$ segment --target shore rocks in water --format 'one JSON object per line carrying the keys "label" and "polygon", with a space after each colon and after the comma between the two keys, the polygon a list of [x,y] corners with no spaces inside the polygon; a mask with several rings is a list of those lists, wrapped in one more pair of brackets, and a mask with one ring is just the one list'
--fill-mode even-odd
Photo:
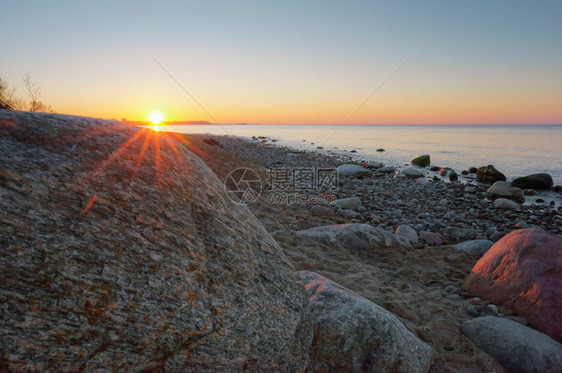
{"label": "shore rocks in water", "polygon": [[525,198],[521,189],[516,187],[511,186],[511,184],[507,182],[503,181],[497,181],[490,187],[486,190],[491,199],[502,198],[506,198],[512,200],[524,202]]}
{"label": "shore rocks in water", "polygon": [[351,372],[368,371],[421,372],[428,372],[434,352],[432,348],[411,333],[396,316],[371,301],[316,273],[307,271],[300,271],[296,274],[301,277],[310,299],[309,316],[313,323],[314,335],[307,371],[315,372],[326,371],[332,372],[341,371]]}
{"label": "shore rocks in water", "polygon": [[326,245],[340,245],[343,249],[358,250],[370,250],[397,247],[410,247],[410,243],[405,237],[397,236],[383,229],[368,224],[353,223],[349,224],[343,224],[317,227],[299,231],[296,232],[297,236],[304,238],[308,238]]}
{"label": "shore rocks in water", "polygon": [[[205,163],[171,136],[165,142],[164,135],[141,128],[123,126],[111,121],[54,114],[0,111],[0,133],[0,163],[23,177],[1,189],[0,302],[2,310],[0,340],[0,371],[221,371],[234,370],[267,371],[305,371],[312,337],[312,325],[305,316],[308,300],[305,290],[278,244],[245,206],[235,205],[227,196],[223,185]],[[149,135],[161,136],[159,154],[151,140],[139,168],[135,163]],[[162,164],[156,176],[155,164]]]}
{"label": "shore rocks in water", "polygon": [[549,372],[556,373],[562,371],[562,345],[546,335],[509,319],[490,316],[485,316],[467,321],[462,324],[461,330],[471,341],[485,352],[494,357],[506,370],[514,372]]}
{"label": "shore rocks in water", "polygon": [[477,180],[484,183],[492,184],[498,181],[505,181],[506,179],[505,175],[499,171],[492,165],[487,166],[479,167],[476,172],[477,176]]}
{"label": "shore rocks in water", "polygon": [[511,200],[504,198],[499,198],[494,201],[494,207],[495,207],[502,210],[508,210],[519,211],[521,206],[517,203]]}
{"label": "shore rocks in water", "polygon": [[418,241],[418,235],[416,231],[410,226],[406,224],[401,224],[403,225],[398,226],[395,233],[396,235],[404,237],[411,243],[417,243]]}
{"label": "shore rocks in water", "polygon": [[395,171],[395,167],[391,166],[384,166],[380,168],[376,171],[383,173],[394,173]]}
{"label": "shore rocks in water", "polygon": [[482,256],[493,246],[494,242],[484,239],[478,240],[471,240],[460,243],[453,245],[454,248],[467,253],[470,254]]}
{"label": "shore rocks in water", "polygon": [[421,167],[425,167],[430,165],[430,156],[428,155],[421,155],[421,156],[414,158],[411,162],[412,165]]}
{"label": "shore rocks in water", "polygon": [[361,166],[352,164],[345,164],[337,167],[337,172],[339,176],[343,176],[346,177],[348,176],[361,178],[362,177],[369,176],[369,174],[368,170],[367,170]]}
{"label": "shore rocks in water", "polygon": [[552,176],[547,173],[537,173],[526,176],[517,178],[512,181],[511,185],[522,189],[526,189],[545,190],[553,188],[553,181]]}
{"label": "shore rocks in water", "polygon": [[551,234],[537,228],[529,228],[513,231],[494,244],[482,258],[477,262],[467,279],[464,288],[469,292],[492,302],[512,309],[519,315],[527,318],[532,326],[547,334],[558,341],[562,341],[562,269],[562,237]]}
{"label": "shore rocks in water", "polygon": [[367,168],[371,168],[378,169],[384,167],[384,164],[380,162],[372,161],[371,161],[365,164],[366,169]]}

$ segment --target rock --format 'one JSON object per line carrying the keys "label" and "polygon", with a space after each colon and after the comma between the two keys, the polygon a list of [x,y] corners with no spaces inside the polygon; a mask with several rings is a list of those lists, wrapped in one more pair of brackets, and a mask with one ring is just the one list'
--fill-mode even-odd
{"label": "rock", "polygon": [[426,185],[430,184],[430,181],[423,177],[418,177],[420,178],[416,179],[416,183],[422,185]]}
{"label": "rock", "polygon": [[456,172],[452,171],[449,175],[449,180],[452,181],[457,181],[458,179],[458,174]]}
{"label": "rock", "polygon": [[395,168],[392,166],[385,166],[380,168],[376,171],[383,173],[393,173],[395,172]]}
{"label": "rock", "polygon": [[503,181],[496,181],[492,186],[487,189],[487,193],[492,199],[501,198],[506,198],[512,200],[524,202],[525,198],[521,189],[511,186],[510,183]]}
{"label": "rock", "polygon": [[430,164],[430,156],[428,155],[422,155],[418,157],[417,157],[411,161],[411,164],[415,166],[424,167],[429,166]]}
{"label": "rock", "polygon": [[484,239],[478,240],[471,240],[460,243],[453,246],[456,249],[470,254],[482,256],[493,246],[494,242]]}
{"label": "rock", "polygon": [[206,138],[202,141],[205,143],[209,145],[214,145],[212,146],[220,145],[220,143],[216,140],[212,138]]}
{"label": "rock", "polygon": [[503,238],[508,233],[506,232],[498,232],[489,237],[489,238],[492,242],[496,242]]}
{"label": "rock", "polygon": [[343,211],[343,215],[345,218],[352,219],[356,219],[361,217],[361,215],[359,212],[352,210],[348,209]]}
{"label": "rock", "polygon": [[478,169],[475,167],[471,167],[469,168],[468,169],[468,173],[471,174],[476,174]]}
{"label": "rock", "polygon": [[512,181],[511,185],[522,189],[526,189],[545,190],[553,188],[553,181],[552,176],[547,173],[537,173],[526,176],[517,178]]}
{"label": "rock", "polygon": [[[212,170],[174,137],[142,128],[125,126],[112,121],[73,116],[0,110],[0,129],[0,164],[24,175],[21,187],[1,188],[0,217],[2,228],[0,251],[0,371],[26,371],[138,371],[302,371],[306,370],[313,329],[307,317],[308,298],[300,280],[280,247],[247,207],[230,201],[222,183]],[[4,227],[20,227],[15,234],[4,234]],[[136,164],[142,149],[146,150],[142,163]],[[156,153],[155,137],[160,139],[160,153]]]}
{"label": "rock", "polygon": [[431,172],[432,171],[440,171],[441,167],[437,166],[433,166],[429,168]]}
{"label": "rock", "polygon": [[444,236],[450,239],[451,242],[460,242],[474,239],[476,236],[476,232],[472,229],[466,228],[462,228],[451,226],[449,226],[444,228]]}
{"label": "rock", "polygon": [[437,245],[437,246],[442,244],[442,240],[440,234],[432,232],[426,231],[422,231],[419,235],[419,241],[423,243],[425,243],[429,245]]}
{"label": "rock", "polygon": [[457,301],[458,300],[462,300],[462,297],[460,295],[456,294],[450,294],[445,297],[445,298],[449,300]]}
{"label": "rock", "polygon": [[449,203],[448,199],[444,198],[439,201],[439,205],[443,206],[447,206]]}
{"label": "rock", "polygon": [[506,179],[505,175],[495,169],[493,165],[489,165],[482,167],[478,168],[476,173],[477,175],[477,180],[484,183],[492,184],[498,181],[505,181]]}
{"label": "rock", "polygon": [[525,221],[521,220],[516,224],[516,228],[518,229],[522,229],[529,228],[528,224]]}
{"label": "rock", "polygon": [[322,217],[330,216],[333,214],[331,209],[325,206],[319,205],[313,205],[311,208],[311,213],[313,216]]}
{"label": "rock", "polygon": [[531,189],[524,189],[523,192],[524,195],[527,196],[533,196],[537,195],[537,192],[535,190]]}
{"label": "rock", "polygon": [[461,175],[465,175],[463,176],[469,175],[469,172],[467,170],[463,170],[462,172],[461,170]]}
{"label": "rock", "polygon": [[500,318],[492,316],[487,316],[469,320],[462,324],[461,332],[486,353],[492,356],[505,368],[509,371],[516,372],[562,372],[562,345],[544,334],[506,318]]}
{"label": "rock", "polygon": [[383,152],[386,150],[382,148],[380,148],[375,151],[379,152]]}
{"label": "rock", "polygon": [[467,184],[466,186],[465,184],[464,191],[466,193],[472,193],[470,194],[476,193],[477,189],[478,190],[477,186],[473,185],[471,185]]}
{"label": "rock", "polygon": [[344,209],[355,210],[357,211],[361,205],[361,200],[357,197],[348,197],[350,198],[346,198],[335,200],[337,201],[332,202],[332,205],[336,206],[338,208]]}
{"label": "rock", "polygon": [[410,332],[395,315],[367,299],[316,273],[307,271],[296,272],[302,279],[307,290],[310,302],[309,314],[314,326],[314,336],[310,354],[310,362],[306,371],[317,372],[349,372],[372,371],[429,372],[433,349]]}
{"label": "rock", "polygon": [[495,207],[502,210],[508,210],[519,211],[521,207],[520,206],[519,204],[515,202],[505,198],[499,198],[494,201],[494,207]]}
{"label": "rock", "polygon": [[299,231],[296,232],[297,236],[304,238],[308,238],[326,245],[337,245],[347,250],[368,250],[390,248],[410,248],[410,243],[406,238],[395,235],[383,229],[366,224],[352,223],[354,224],[343,224],[317,227]]}
{"label": "rock", "polygon": [[403,224],[399,226],[398,226],[395,233],[396,235],[404,237],[411,243],[417,243],[418,241],[418,235],[416,231],[411,227],[409,225]]}
{"label": "rock", "polygon": [[345,164],[337,167],[337,172],[339,176],[349,176],[361,178],[362,177],[369,176],[369,172],[364,168],[358,165],[350,164]]}
{"label": "rock", "polygon": [[467,307],[466,311],[470,316],[477,317],[479,316],[479,312],[477,310],[475,306],[471,305]]}
{"label": "rock", "polygon": [[349,152],[351,153],[357,153],[357,150],[354,149]]}
{"label": "rock", "polygon": [[465,289],[473,294],[489,300],[495,304],[511,309],[529,320],[530,325],[547,334],[558,341],[562,340],[562,268],[562,237],[551,234],[537,228],[530,228],[513,231],[494,244],[490,249],[475,265],[465,283]]}
{"label": "rock", "polygon": [[321,146],[317,146],[316,149],[318,150],[322,150],[325,149]]}
{"label": "rock", "polygon": [[384,164],[380,162],[373,161],[369,161],[365,166],[367,168],[373,168],[378,169],[384,167]]}
{"label": "rock", "polygon": [[506,316],[506,318],[519,323],[525,326],[529,325],[528,324],[528,320],[523,317],[517,316]]}
{"label": "rock", "polygon": [[424,175],[422,172],[417,169],[413,167],[409,167],[402,170],[401,171],[402,173],[411,178],[416,178],[423,177]]}

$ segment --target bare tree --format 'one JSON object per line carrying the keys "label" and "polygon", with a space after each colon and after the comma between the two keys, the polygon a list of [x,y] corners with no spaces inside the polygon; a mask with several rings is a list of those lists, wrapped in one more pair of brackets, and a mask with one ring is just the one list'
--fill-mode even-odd
{"label": "bare tree", "polygon": [[14,87],[10,88],[8,83],[4,81],[0,77],[0,109],[21,110],[25,109],[25,102],[15,96],[16,88]]}
{"label": "bare tree", "polygon": [[29,74],[26,74],[23,79],[27,93],[30,99],[29,104],[26,103],[25,99],[18,98],[16,95],[16,88],[14,87],[10,88],[9,84],[0,78],[0,109],[19,110],[24,110],[46,112],[50,112],[54,113],[50,105],[46,105],[41,101],[39,99],[40,93],[40,88],[37,84],[32,82]]}

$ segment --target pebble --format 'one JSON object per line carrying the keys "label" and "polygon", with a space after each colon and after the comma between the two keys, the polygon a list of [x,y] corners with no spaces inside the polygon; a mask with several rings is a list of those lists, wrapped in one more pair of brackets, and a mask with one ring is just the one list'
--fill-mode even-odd
{"label": "pebble", "polygon": [[468,306],[466,310],[467,314],[471,315],[469,316],[478,317],[479,315],[479,313],[475,306],[471,305],[472,306]]}

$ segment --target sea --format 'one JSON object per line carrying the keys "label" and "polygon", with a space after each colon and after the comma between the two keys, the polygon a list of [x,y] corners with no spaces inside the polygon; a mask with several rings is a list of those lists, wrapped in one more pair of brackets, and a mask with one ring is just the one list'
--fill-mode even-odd
{"label": "sea", "polygon": [[458,173],[471,167],[478,167],[492,164],[509,179],[534,173],[547,172],[553,177],[554,185],[562,185],[562,125],[342,125],[270,125],[266,124],[238,125],[176,125],[160,126],[160,130],[183,133],[223,135],[241,137],[249,140],[253,136],[276,140],[276,145],[290,147],[295,149],[348,155],[358,160],[379,161],[389,165],[406,165],[414,158],[423,154],[430,155],[432,165],[453,168]]}

